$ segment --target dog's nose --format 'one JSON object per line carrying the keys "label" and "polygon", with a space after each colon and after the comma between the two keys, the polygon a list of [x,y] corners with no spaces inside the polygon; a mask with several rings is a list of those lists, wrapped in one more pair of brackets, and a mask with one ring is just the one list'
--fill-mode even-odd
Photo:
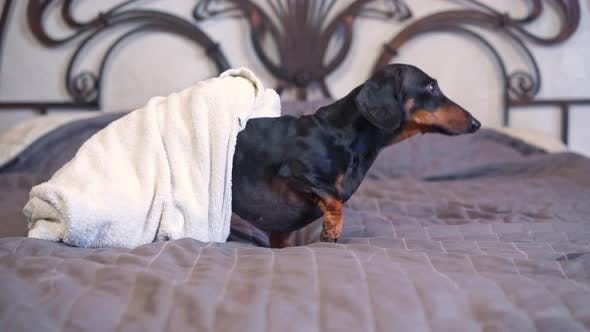
{"label": "dog's nose", "polygon": [[481,124],[477,119],[473,118],[471,120],[471,132],[474,132],[478,130],[481,126]]}

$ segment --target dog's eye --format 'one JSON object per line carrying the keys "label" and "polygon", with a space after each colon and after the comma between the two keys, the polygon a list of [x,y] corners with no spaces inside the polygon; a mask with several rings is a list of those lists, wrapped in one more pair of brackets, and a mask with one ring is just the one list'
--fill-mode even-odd
{"label": "dog's eye", "polygon": [[436,82],[432,82],[428,84],[427,87],[428,92],[433,93],[435,93],[437,90],[437,84]]}

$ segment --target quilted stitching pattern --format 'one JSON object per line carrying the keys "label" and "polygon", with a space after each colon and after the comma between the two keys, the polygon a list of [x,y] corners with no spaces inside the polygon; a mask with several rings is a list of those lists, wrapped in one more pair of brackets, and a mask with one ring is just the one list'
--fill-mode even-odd
{"label": "quilted stitching pattern", "polygon": [[[590,296],[590,237],[586,228],[581,235],[578,224],[543,223],[504,228],[490,223],[452,227],[452,232],[440,226],[392,227],[392,235],[378,237],[345,239],[342,244],[317,243],[276,251],[242,244],[224,245],[206,244],[190,239],[149,244],[129,251],[113,249],[72,249],[62,245],[35,240],[12,238],[0,240],[2,285],[2,323],[6,330],[47,327],[54,329],[147,330],[187,329],[194,330],[430,330],[586,330],[590,328],[590,313],[587,309]],[[529,234],[526,240],[503,237],[507,234]],[[560,236],[550,239],[538,234],[548,234],[548,228]]]}

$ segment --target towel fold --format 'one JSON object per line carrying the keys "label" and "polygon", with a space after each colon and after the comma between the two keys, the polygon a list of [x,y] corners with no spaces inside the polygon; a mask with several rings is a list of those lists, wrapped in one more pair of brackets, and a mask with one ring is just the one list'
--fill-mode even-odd
{"label": "towel fold", "polygon": [[112,123],[85,142],[72,160],[65,165],[48,181],[33,188],[24,211],[29,229],[29,237],[63,242],[78,247],[134,247],[157,240],[190,237],[203,241],[224,242],[229,237],[231,213],[231,181],[233,157],[238,132],[243,129],[250,118],[261,117],[275,117],[280,115],[280,99],[273,89],[265,89],[257,77],[247,68],[227,70],[218,77],[201,82],[192,87],[165,97],[154,97],[142,108],[134,111]]}

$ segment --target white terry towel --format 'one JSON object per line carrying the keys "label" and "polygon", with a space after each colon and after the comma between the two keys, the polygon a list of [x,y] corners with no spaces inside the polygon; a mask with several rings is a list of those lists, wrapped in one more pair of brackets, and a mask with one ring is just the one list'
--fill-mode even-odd
{"label": "white terry towel", "polygon": [[154,97],[142,108],[134,111],[104,128],[83,144],[73,159],[61,168],[49,181],[34,187],[30,193],[30,199],[24,209],[29,229],[28,237],[57,241],[80,247],[134,247],[157,240],[190,237],[202,241],[225,242],[230,233],[231,205],[231,181],[233,158],[238,132],[244,128],[248,119],[256,117],[275,117],[280,115],[280,99],[273,89],[265,89],[257,77],[247,68],[226,70],[220,77],[200,82],[192,87],[165,97]]}

